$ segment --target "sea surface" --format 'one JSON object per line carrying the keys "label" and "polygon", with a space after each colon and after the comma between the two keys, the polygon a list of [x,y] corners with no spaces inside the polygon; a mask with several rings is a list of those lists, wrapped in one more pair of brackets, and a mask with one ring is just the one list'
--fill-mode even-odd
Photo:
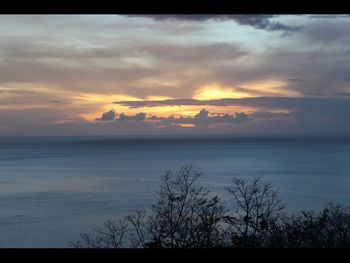
{"label": "sea surface", "polygon": [[162,136],[125,137],[0,137],[0,247],[70,247],[69,242],[78,240],[80,232],[90,232],[92,228],[106,221],[139,209],[147,209],[157,199],[156,192],[160,183],[160,178],[166,170],[177,170],[183,166],[190,165],[204,173],[198,182],[221,197],[229,205],[229,195],[224,191],[232,177],[249,177],[262,176],[263,180],[272,182],[275,187],[279,188],[280,196],[287,202],[287,209],[289,213],[310,209],[318,211],[329,201],[350,205],[350,138],[322,137],[246,137],[242,136],[230,137],[201,136],[181,137]]}

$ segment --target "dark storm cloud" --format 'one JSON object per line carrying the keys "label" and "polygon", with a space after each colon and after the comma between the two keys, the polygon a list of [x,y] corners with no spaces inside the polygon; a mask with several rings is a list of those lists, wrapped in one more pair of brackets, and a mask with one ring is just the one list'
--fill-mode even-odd
{"label": "dark storm cloud", "polygon": [[273,15],[145,15],[143,16],[152,18],[156,20],[181,20],[198,21],[215,20],[219,21],[224,20],[232,20],[241,25],[248,25],[258,29],[261,29],[271,31],[277,31],[294,32],[301,31],[302,27],[291,26],[287,25],[277,22],[272,22],[269,20],[275,16]]}

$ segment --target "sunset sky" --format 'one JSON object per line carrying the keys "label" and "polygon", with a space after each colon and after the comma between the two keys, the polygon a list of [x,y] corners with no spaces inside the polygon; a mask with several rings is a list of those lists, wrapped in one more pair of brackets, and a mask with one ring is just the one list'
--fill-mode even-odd
{"label": "sunset sky", "polygon": [[350,17],[343,15],[161,15],[26,15],[22,16],[0,15],[0,135],[106,135],[139,134],[284,134],[317,133],[345,134],[350,132]]}

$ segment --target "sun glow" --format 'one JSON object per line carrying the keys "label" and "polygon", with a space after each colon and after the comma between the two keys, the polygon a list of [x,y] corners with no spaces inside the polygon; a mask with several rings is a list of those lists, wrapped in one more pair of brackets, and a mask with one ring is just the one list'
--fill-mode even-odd
{"label": "sun glow", "polygon": [[[141,99],[132,96],[121,94],[102,94],[86,93],[82,93],[72,97],[73,100],[78,101],[80,105],[83,105],[91,107],[90,111],[79,114],[78,116],[88,121],[95,121],[96,117],[100,116],[102,112],[105,112],[117,108],[114,102],[117,101],[140,101]],[[127,112],[131,111],[126,107],[118,106],[118,108],[121,108]]]}
{"label": "sun glow", "polygon": [[235,91],[234,88],[228,87],[222,87],[218,85],[208,85],[210,86],[205,86],[195,91],[193,97],[194,99],[203,100],[221,99],[228,98],[237,98],[252,97],[252,95],[248,93]]}
{"label": "sun glow", "polygon": [[180,126],[182,128],[193,128],[197,126],[193,124],[185,124],[181,123],[176,125]]}

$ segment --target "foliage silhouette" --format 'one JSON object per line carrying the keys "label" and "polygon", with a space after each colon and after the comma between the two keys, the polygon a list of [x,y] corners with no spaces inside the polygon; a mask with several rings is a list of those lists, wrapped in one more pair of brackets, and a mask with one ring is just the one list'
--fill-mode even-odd
{"label": "foliage silhouette", "polygon": [[241,178],[233,178],[230,186],[226,188],[233,198],[232,206],[235,211],[235,215],[230,217],[231,220],[226,220],[233,228],[231,239],[234,247],[261,247],[270,246],[269,242],[270,238],[271,230],[276,227],[282,211],[286,206],[278,196],[278,191],[274,190],[271,183],[263,183],[260,176],[250,180]]}
{"label": "foliage silhouette", "polygon": [[158,193],[158,200],[149,211],[137,211],[114,221],[107,221],[101,226],[95,228],[92,233],[82,233],[79,241],[69,243],[75,248],[121,248],[125,247],[138,248],[327,248],[350,247],[350,210],[340,205],[328,204],[319,214],[309,211],[305,211],[292,215],[287,215],[283,212],[286,206],[279,197],[278,192],[271,183],[265,182],[259,177],[250,179],[240,178],[233,178],[226,189],[232,198],[229,208],[224,207],[218,196],[214,195],[206,188],[195,185],[202,174],[189,166],[184,166],[178,172],[168,171],[161,178],[161,183]]}

